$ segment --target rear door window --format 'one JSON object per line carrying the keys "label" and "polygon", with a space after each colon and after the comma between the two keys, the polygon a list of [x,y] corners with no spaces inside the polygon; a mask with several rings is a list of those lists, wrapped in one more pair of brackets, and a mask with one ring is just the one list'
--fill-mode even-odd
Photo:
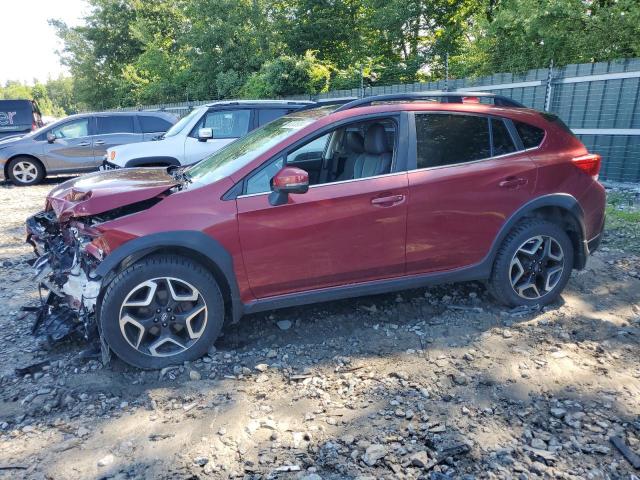
{"label": "rear door window", "polygon": [[97,132],[99,135],[124,133],[134,133],[134,117],[129,115],[115,115],[111,116],[97,116]]}
{"label": "rear door window", "polygon": [[464,163],[491,157],[491,151],[489,129],[489,121],[488,117],[454,114],[415,114],[417,149],[417,168],[429,168]]}
{"label": "rear door window", "polygon": [[166,120],[158,117],[150,116],[139,116],[141,127],[143,133],[148,133],[165,132],[170,128],[172,124]]}
{"label": "rear door window", "polygon": [[521,139],[525,149],[535,148],[539,146],[544,138],[545,132],[541,129],[525,123],[514,121],[515,127]]}
{"label": "rear door window", "polygon": [[493,156],[505,155],[516,151],[516,147],[510,134],[503,120],[495,118],[491,120],[493,145]]}
{"label": "rear door window", "polygon": [[289,111],[285,109],[257,109],[258,115],[258,121],[259,127],[269,122],[287,114]]}

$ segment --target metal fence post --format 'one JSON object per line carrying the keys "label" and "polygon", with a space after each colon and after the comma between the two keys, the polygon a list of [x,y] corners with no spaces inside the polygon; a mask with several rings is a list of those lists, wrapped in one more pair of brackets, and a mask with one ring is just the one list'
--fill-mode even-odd
{"label": "metal fence post", "polygon": [[550,111],[551,105],[552,84],[553,78],[553,59],[551,59],[550,64],[548,69],[548,73],[546,85],[544,108],[545,111]]}

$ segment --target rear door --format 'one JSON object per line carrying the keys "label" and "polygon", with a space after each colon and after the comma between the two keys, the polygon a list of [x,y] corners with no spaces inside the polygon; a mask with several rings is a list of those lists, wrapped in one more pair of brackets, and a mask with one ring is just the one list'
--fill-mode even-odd
{"label": "rear door", "polygon": [[510,121],[497,117],[448,113],[415,113],[413,170],[409,171],[409,201],[407,224],[407,274],[455,269],[476,264],[486,256],[500,228],[512,213],[531,198],[536,183],[536,167],[527,154],[518,147],[519,140]]}
{"label": "rear door", "polygon": [[96,117],[96,134],[94,140],[94,164],[97,166],[101,165],[108,148],[123,144],[138,142],[143,140],[142,134],[137,127],[134,115],[121,115],[99,114]]}
{"label": "rear door", "polygon": [[[193,128],[185,140],[184,151],[184,164],[191,164],[199,161],[233,141],[247,134],[252,123],[252,110],[248,108],[240,108],[236,109],[211,110],[207,111]],[[203,141],[198,138],[198,133],[201,128],[211,128],[213,133],[213,138]]]}
{"label": "rear door", "polygon": [[55,140],[50,143],[45,139],[43,149],[43,158],[47,170],[64,170],[75,171],[88,170],[95,166],[93,151],[93,138],[94,118],[89,116],[80,118],[76,118],[60,124],[43,133],[43,138],[46,138],[47,133],[51,133],[55,136]]}

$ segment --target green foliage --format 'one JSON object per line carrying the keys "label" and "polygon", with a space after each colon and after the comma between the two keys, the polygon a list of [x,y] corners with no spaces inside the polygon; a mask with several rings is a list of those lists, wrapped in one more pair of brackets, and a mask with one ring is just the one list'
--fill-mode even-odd
{"label": "green foliage", "polygon": [[65,47],[59,54],[74,76],[64,108],[102,108],[193,99],[227,98],[240,96],[273,97],[359,87],[363,70],[363,83],[368,86],[443,78],[447,53],[452,78],[546,67],[552,58],[556,65],[640,56],[640,3],[636,0],[154,0],[86,0],[91,8],[83,26],[69,27],[60,21],[52,21]]}
{"label": "green foliage", "polygon": [[475,74],[480,75],[503,71],[512,72],[548,66],[551,60],[558,66],[574,63],[584,63],[602,61],[618,58],[640,56],[640,4],[637,0],[597,1],[571,0],[502,0],[486,17],[479,17],[471,31],[471,35],[461,53],[452,63],[454,72],[459,75]]}
{"label": "green foliage", "polygon": [[329,68],[317,60],[312,52],[307,52],[304,57],[281,56],[271,61],[265,63],[259,71],[251,75],[241,90],[241,94],[248,98],[264,98],[268,97],[275,98],[303,93],[314,94],[328,91],[331,74]]}

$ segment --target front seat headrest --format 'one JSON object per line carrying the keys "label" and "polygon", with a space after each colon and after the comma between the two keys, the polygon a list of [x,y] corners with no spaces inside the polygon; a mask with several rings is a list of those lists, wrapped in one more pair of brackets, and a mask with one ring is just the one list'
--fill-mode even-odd
{"label": "front seat headrest", "polygon": [[363,137],[361,133],[356,131],[349,131],[346,135],[346,145],[349,150],[354,153],[364,153],[364,141]]}
{"label": "front seat headrest", "polygon": [[365,135],[364,145],[365,151],[369,154],[373,154],[378,155],[389,152],[390,150],[385,129],[383,125],[379,123],[375,123],[368,128]]}

